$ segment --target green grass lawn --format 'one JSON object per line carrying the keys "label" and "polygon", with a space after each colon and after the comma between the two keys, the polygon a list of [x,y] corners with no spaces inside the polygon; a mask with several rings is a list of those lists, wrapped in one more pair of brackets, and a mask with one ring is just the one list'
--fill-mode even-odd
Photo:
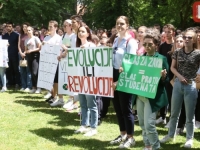
{"label": "green grass lawn", "polygon": [[[74,134],[74,130],[78,128],[80,124],[80,120],[77,111],[71,112],[65,112],[65,110],[59,107],[53,108],[43,101],[43,94],[29,94],[17,91],[10,90],[5,93],[0,93],[0,150],[83,150],[92,150],[117,149],[117,146],[109,145],[109,141],[119,135],[119,131],[118,127],[116,123],[116,117],[114,113],[112,105],[109,109],[109,114],[108,112],[107,118],[104,119],[102,124],[98,128],[98,134],[92,137],[85,137],[80,134]],[[176,137],[176,143],[161,144],[162,148],[167,150],[180,149],[184,149],[183,145],[185,142],[185,133],[184,135]],[[136,145],[133,149],[142,149],[143,145],[141,133],[141,130],[137,122],[135,125],[135,133]],[[200,133],[198,129],[195,132],[194,149],[200,149]],[[167,134],[167,129],[161,125],[157,127],[160,139]],[[65,96],[65,101],[67,98]]]}

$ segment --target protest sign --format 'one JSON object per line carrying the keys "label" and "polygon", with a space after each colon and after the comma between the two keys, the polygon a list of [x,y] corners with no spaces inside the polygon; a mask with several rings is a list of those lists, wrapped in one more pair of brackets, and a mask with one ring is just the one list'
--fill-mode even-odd
{"label": "protest sign", "polygon": [[113,97],[112,82],[113,71],[112,62],[112,48],[102,47],[96,47],[94,48],[85,48],[81,49],[81,48],[68,49],[68,53],[66,58],[62,59],[59,64],[59,86],[58,90],[59,94],[66,94],[73,95],[73,93],[79,93],[91,95],[96,95],[100,96]]}
{"label": "protest sign", "polygon": [[39,71],[38,76],[38,80],[37,87],[43,88],[49,90],[51,90],[53,85],[55,75],[58,63],[58,62],[57,58],[60,53],[61,46],[57,45],[54,45],[46,44],[42,46],[40,53]]}
{"label": "protest sign", "polygon": [[122,68],[123,66],[123,71],[120,75],[117,85],[117,90],[142,96],[149,98],[155,98],[156,93],[157,91],[157,87],[161,76],[162,64],[163,63],[161,58],[145,56],[138,56],[129,54],[125,54],[123,59]]}
{"label": "protest sign", "polygon": [[0,40],[0,67],[6,67],[7,69],[8,65],[8,50],[7,52],[8,46],[8,40]]}

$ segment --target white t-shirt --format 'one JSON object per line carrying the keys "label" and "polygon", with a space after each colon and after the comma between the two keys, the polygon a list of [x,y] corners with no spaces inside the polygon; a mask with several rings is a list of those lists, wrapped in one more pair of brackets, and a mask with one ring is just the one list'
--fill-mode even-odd
{"label": "white t-shirt", "polygon": [[65,37],[62,37],[62,43],[68,47],[75,48],[76,46],[76,35],[77,34],[73,33],[69,35],[67,33],[63,36]]}
{"label": "white t-shirt", "polygon": [[2,35],[0,35],[0,39],[2,39]]}
{"label": "white t-shirt", "polygon": [[96,47],[96,45],[95,44],[91,42],[88,42],[83,45],[80,46],[83,46],[84,48],[87,47]]}
{"label": "white t-shirt", "polygon": [[57,45],[62,45],[62,37],[57,34],[53,34],[55,35],[53,36],[50,35],[45,37],[43,41],[47,42],[48,44]]}
{"label": "white t-shirt", "polygon": [[28,38],[24,41],[24,46],[27,47],[28,50],[32,50],[37,48],[37,44],[41,44],[40,39],[38,37],[32,36],[34,37]]}

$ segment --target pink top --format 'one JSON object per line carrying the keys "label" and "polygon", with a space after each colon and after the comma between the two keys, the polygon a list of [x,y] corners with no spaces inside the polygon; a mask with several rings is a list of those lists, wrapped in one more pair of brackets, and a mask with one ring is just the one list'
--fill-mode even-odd
{"label": "pink top", "polygon": [[142,55],[146,52],[144,46],[139,47],[139,43],[138,45],[138,49],[136,53],[137,53],[137,55],[141,56]]}
{"label": "pink top", "polygon": [[20,35],[20,47],[22,52],[26,51],[25,50],[24,42],[28,37],[28,35],[26,34],[22,35]]}

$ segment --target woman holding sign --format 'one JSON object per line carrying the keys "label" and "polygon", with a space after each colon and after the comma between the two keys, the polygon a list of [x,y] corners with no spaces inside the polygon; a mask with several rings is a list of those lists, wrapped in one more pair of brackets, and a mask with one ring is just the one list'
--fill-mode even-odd
{"label": "woman holding sign", "polygon": [[167,73],[169,69],[168,62],[167,64],[167,59],[165,56],[161,55],[157,52],[156,52],[158,47],[160,43],[160,39],[159,32],[155,29],[147,29],[146,34],[144,38],[144,42],[143,45],[145,49],[146,53],[145,52],[144,56],[149,57],[154,57],[161,58],[163,62],[162,66],[161,77],[159,81],[158,82],[157,92],[154,99],[145,97],[139,95],[134,99],[133,104],[136,100],[136,106],[138,115],[139,123],[139,124],[142,129],[143,141],[145,145],[145,150],[156,150],[160,148],[160,143],[158,137],[158,133],[157,133],[155,124],[156,122],[156,115],[158,110],[163,107],[167,105],[168,103],[166,91],[164,86],[167,81],[169,80],[168,77]]}
{"label": "woman holding sign", "polygon": [[122,92],[115,90],[116,86],[119,76],[119,69],[122,64],[122,58],[123,60],[124,53],[136,54],[137,48],[138,50],[138,45],[135,39],[133,39],[129,32],[129,21],[127,17],[125,16],[121,16],[117,18],[116,23],[116,28],[118,32],[118,37],[114,40],[113,47],[113,85],[114,93],[113,104],[116,114],[118,121],[120,131],[120,135],[109,143],[112,144],[120,144],[118,148],[130,148],[128,147],[134,146],[135,142],[134,137],[133,139],[134,127],[134,117],[132,111],[132,94],[130,94]]}
{"label": "woman holding sign", "polygon": [[[98,133],[96,129],[98,120],[98,113],[96,100],[95,95],[80,94],[77,96],[79,96],[81,111],[82,120],[81,121],[81,126],[77,131],[76,129],[75,133],[85,133],[84,136],[92,136]],[[92,42],[92,38],[89,27],[81,25],[78,29],[77,33],[77,37],[76,46],[79,47],[83,48],[90,47],[95,47],[97,46],[93,43]],[[90,128],[86,128],[89,126],[90,124]]]}

